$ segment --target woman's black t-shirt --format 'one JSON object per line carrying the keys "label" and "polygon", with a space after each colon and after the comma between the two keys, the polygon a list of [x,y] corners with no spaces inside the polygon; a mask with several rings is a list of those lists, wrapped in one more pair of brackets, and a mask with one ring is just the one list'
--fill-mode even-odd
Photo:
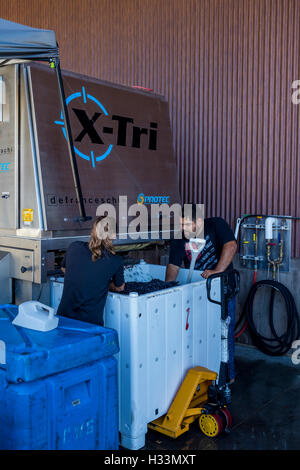
{"label": "woman's black t-shirt", "polygon": [[92,255],[87,243],[77,241],[71,244],[66,253],[65,264],[66,271],[62,298],[57,313],[60,315],[79,320],[96,324],[103,325],[103,313],[111,279],[118,288],[124,283],[124,277],[123,262],[121,257],[110,253],[104,249],[101,258],[92,262]]}

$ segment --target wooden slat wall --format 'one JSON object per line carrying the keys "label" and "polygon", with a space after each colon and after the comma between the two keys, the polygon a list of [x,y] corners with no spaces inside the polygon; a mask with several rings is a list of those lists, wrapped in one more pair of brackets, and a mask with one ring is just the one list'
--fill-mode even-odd
{"label": "wooden slat wall", "polygon": [[[55,29],[60,46],[63,68],[123,84],[146,86],[166,96],[169,101],[182,200],[205,203],[207,216],[220,214],[234,226],[236,217],[243,213],[265,213],[299,215],[300,185],[299,157],[300,153],[300,106],[291,104],[292,82],[300,77],[300,0],[11,0],[0,0],[0,17],[37,27]],[[300,256],[300,223],[293,237],[293,256]]]}

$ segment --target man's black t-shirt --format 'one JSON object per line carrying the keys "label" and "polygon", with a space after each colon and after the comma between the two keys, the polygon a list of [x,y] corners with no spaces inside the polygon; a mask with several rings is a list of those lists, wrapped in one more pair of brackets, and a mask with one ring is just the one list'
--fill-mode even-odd
{"label": "man's black t-shirt", "polygon": [[109,288],[110,281],[113,280],[114,284],[119,287],[124,283],[124,274],[122,258],[118,255],[114,255],[104,250],[101,257],[97,261],[92,261],[92,255],[87,243],[81,242],[75,242],[70,245],[67,251],[65,262],[66,271],[62,298],[58,310],[57,314],[71,318],[96,324],[103,325],[103,312]]}
{"label": "man's black t-shirt", "polygon": [[[204,248],[197,258],[194,269],[203,271],[207,269],[211,270],[215,268],[220,258],[223,247],[225,243],[236,240],[230,227],[225,220],[220,217],[214,217],[205,219],[204,220],[204,236],[206,240],[206,243]],[[191,253],[188,246],[188,240],[184,238],[176,240],[172,240],[170,250],[169,263],[181,267],[183,262],[185,268],[189,268],[191,260]],[[227,270],[232,269],[233,267],[232,263],[228,266]]]}

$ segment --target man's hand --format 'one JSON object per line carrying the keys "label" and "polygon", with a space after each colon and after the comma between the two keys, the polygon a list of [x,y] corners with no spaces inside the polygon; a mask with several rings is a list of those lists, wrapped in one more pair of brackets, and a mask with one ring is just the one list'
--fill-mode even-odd
{"label": "man's hand", "polygon": [[214,274],[216,274],[220,272],[221,272],[221,271],[214,269],[212,270],[205,270],[201,275],[202,277],[206,279],[210,276]]}

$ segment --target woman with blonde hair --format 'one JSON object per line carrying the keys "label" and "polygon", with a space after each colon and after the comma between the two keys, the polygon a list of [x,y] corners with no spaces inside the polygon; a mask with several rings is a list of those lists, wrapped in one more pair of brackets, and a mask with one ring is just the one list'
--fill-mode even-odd
{"label": "woman with blonde hair", "polygon": [[95,221],[92,228],[89,243],[78,241],[71,244],[68,249],[64,261],[65,277],[63,295],[57,313],[60,315],[87,322],[96,324],[103,325],[103,313],[106,300],[109,289],[118,292],[124,290],[124,275],[122,258],[115,254],[112,241],[115,237],[114,220],[107,217],[98,217]]}

